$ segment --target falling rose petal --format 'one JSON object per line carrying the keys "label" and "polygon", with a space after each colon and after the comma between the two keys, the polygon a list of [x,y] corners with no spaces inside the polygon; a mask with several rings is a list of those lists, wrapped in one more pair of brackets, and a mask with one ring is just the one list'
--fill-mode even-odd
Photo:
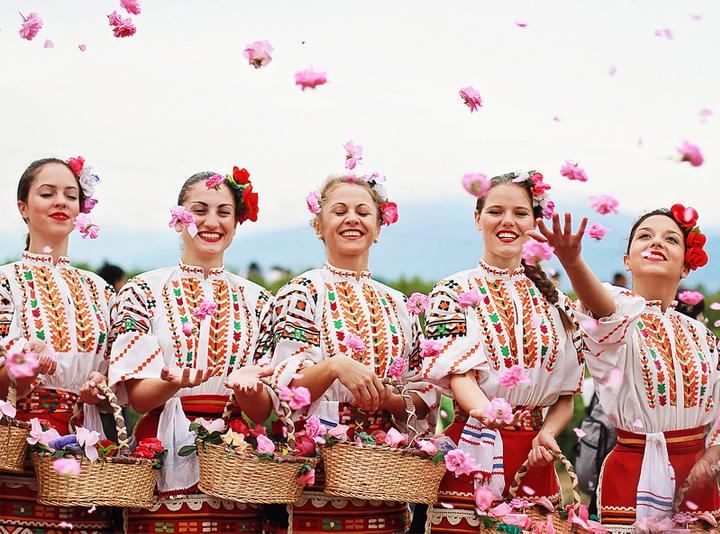
{"label": "falling rose petal", "polygon": [[638,428],[642,428],[643,426],[642,421],[639,419],[635,419],[637,420],[633,421],[632,426]]}
{"label": "falling rose petal", "polygon": [[440,502],[440,505],[445,508],[447,509],[451,509],[455,507],[451,504],[443,502]]}
{"label": "falling rose petal", "polygon": [[92,514],[93,513],[96,511],[96,505],[93,505],[88,511],[88,513]]}
{"label": "falling rose petal", "polygon": [[561,118],[558,116],[553,116],[553,121],[556,122],[561,122]]}
{"label": "falling rose petal", "polygon": [[46,245],[42,248],[42,252],[45,254],[51,254],[53,250],[52,247]]}
{"label": "falling rose petal", "polygon": [[448,416],[447,412],[444,410],[440,410],[440,412],[439,414],[442,419],[446,419]]}
{"label": "falling rose petal", "polygon": [[702,19],[702,15],[696,14],[690,14],[690,16],[693,20],[697,21],[701,21]]}
{"label": "falling rose petal", "polygon": [[586,432],[581,429],[576,427],[577,428],[573,428],[573,432],[575,433],[578,438],[582,438],[586,436]]}
{"label": "falling rose petal", "polygon": [[58,526],[61,528],[66,528],[71,529],[73,528],[73,524],[65,521],[63,521],[58,524]]}
{"label": "falling rose petal", "polygon": [[639,137],[638,140],[638,146],[642,146],[643,144],[643,137]]}
{"label": "falling rose petal", "polygon": [[43,48],[54,48],[54,44],[52,40],[48,39],[46,39],[45,44],[44,42]]}
{"label": "falling rose petal", "polygon": [[716,328],[720,328],[720,319],[714,322],[714,327]]}
{"label": "falling rose petal", "polygon": [[536,492],[534,489],[526,485],[525,485],[521,488],[524,493],[531,496],[535,494]]}
{"label": "falling rose petal", "polygon": [[583,319],[579,321],[579,323],[583,330],[588,333],[591,334],[598,328],[599,322],[598,320],[589,317]]}
{"label": "falling rose petal", "polygon": [[698,146],[684,140],[679,148],[675,149],[680,153],[682,157],[680,161],[683,162],[689,162],[693,167],[697,167],[702,165],[704,161],[703,156]]}
{"label": "falling rose petal", "polygon": [[711,302],[710,308],[713,310],[720,311],[720,302],[713,302],[712,304]]}
{"label": "falling rose petal", "polygon": [[614,65],[612,65],[608,73],[608,75],[612,77],[613,76],[616,74],[617,70],[616,66]]}
{"label": "falling rose petal", "polygon": [[78,48],[81,52],[85,52],[87,47],[86,46],[85,44],[80,44],[79,43]]}
{"label": "falling rose petal", "polygon": [[599,223],[594,223],[588,227],[587,232],[590,237],[598,241],[600,241],[611,229],[606,227]]}
{"label": "falling rose petal", "polygon": [[534,327],[538,327],[541,323],[542,320],[540,315],[536,314],[533,314],[531,318],[531,325]]}
{"label": "falling rose petal", "polygon": [[621,369],[614,367],[609,370],[606,375],[602,383],[602,387],[606,388],[615,393],[618,391],[623,381],[623,373]]}
{"label": "falling rose petal", "polygon": [[700,118],[701,122],[705,122],[707,119],[713,115],[713,111],[708,108],[704,108],[700,110],[698,114]]}
{"label": "falling rose petal", "polygon": [[698,509],[699,507],[697,504],[692,501],[688,501],[690,500],[686,501],[685,500],[685,504],[688,509],[694,511]]}
{"label": "falling rose petal", "polygon": [[525,22],[517,21],[516,20],[515,25],[521,28],[523,28],[527,27],[527,23]]}
{"label": "falling rose petal", "polygon": [[655,30],[654,35],[657,37],[665,38],[669,40],[673,40],[673,35],[672,30],[668,28],[663,28],[665,29],[659,29]]}

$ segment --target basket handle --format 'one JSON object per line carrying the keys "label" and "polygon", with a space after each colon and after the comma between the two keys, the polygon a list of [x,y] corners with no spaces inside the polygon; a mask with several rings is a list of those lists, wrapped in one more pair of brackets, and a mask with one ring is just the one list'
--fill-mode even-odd
{"label": "basket handle", "polygon": [[[125,455],[129,453],[128,446],[128,436],[124,418],[122,414],[122,409],[118,402],[117,398],[113,391],[105,384],[97,384],[96,388],[100,390],[106,397],[112,409],[116,428],[118,436],[118,455]],[[75,434],[77,421],[82,413],[83,402],[78,397],[73,405],[73,412],[68,425],[70,432]]]}
{"label": "basket handle", "polygon": [[[579,482],[573,466],[564,455],[549,451],[556,462],[560,462],[564,465],[571,480],[572,488],[573,507],[577,510],[581,504],[581,498],[579,492]],[[515,498],[523,478],[529,469],[529,459],[527,459],[518,470],[511,485],[508,490],[509,498]]]}
{"label": "basket handle", "polygon": [[[278,415],[281,422],[286,426],[288,431],[287,436],[287,443],[290,454],[293,454],[296,450],[295,425],[292,416],[292,411],[286,401],[280,400],[280,412]],[[236,404],[235,396],[231,393],[225,405],[222,417],[227,426],[229,424],[233,409]],[[280,395],[278,387],[267,378],[261,378],[262,383],[269,387],[279,399]]]}
{"label": "basket handle", "polygon": [[9,381],[7,395],[7,402],[11,404],[15,408],[17,404],[17,380],[12,373],[8,372],[7,375]]}
{"label": "basket handle", "polygon": [[[384,378],[382,381],[383,383],[391,386],[396,392],[402,396],[405,402],[407,418],[404,424],[408,432],[408,441],[405,448],[409,448],[417,437],[419,433],[415,427],[417,423],[417,418],[415,405],[412,398],[408,392],[406,386],[395,378]],[[394,415],[392,420],[395,420]]]}
{"label": "basket handle", "polygon": [[[673,514],[677,514],[682,503],[688,490],[689,490],[691,486],[691,482],[688,476],[681,487],[677,493],[673,501],[672,510]],[[720,474],[720,467],[717,465],[713,465],[712,468],[716,481],[718,476]]]}

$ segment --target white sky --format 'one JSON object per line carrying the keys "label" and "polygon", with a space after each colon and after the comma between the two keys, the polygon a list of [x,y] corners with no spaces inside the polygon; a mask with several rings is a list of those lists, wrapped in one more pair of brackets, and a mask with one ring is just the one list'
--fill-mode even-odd
{"label": "white sky", "polygon": [[[83,155],[103,180],[97,194],[101,204],[92,215],[99,225],[156,229],[167,224],[168,210],[185,178],[200,170],[229,171],[234,163],[249,169],[261,195],[261,222],[242,231],[250,232],[295,226],[308,220],[303,197],[330,173],[343,169],[345,140],[364,146],[366,159],[361,172],[381,171],[390,178],[390,196],[400,204],[464,196],[458,180],[466,172],[498,173],[518,169],[539,169],[553,186],[556,201],[584,202],[589,194],[614,193],[628,214],[679,201],[697,207],[704,229],[720,229],[720,185],[720,76],[718,72],[720,4],[713,0],[432,1],[291,1],[273,2],[144,0],[142,15],[133,17],[139,32],[126,40],[113,38],[105,16],[119,5],[107,0],[1,0],[0,5],[0,232],[15,237],[25,231],[14,204],[18,177],[29,162],[38,157]],[[246,43],[265,38],[276,47],[271,65],[253,70],[241,55]],[[670,161],[683,138],[701,146],[707,161],[701,168]],[[326,71],[329,84],[303,93],[294,84],[294,72],[310,66]],[[20,12],[37,11],[46,24],[34,42],[19,39]],[[568,181],[557,174],[565,158],[579,161],[591,178],[585,185]],[[472,115],[457,92],[470,84],[482,94],[485,106]],[[673,41],[653,36],[657,28],[671,28]],[[707,106],[717,114],[701,124],[698,111]],[[55,49],[43,49],[45,38],[54,40]],[[618,67],[615,77],[607,76],[612,64]],[[77,44],[86,43],[88,52],[80,53]]]}

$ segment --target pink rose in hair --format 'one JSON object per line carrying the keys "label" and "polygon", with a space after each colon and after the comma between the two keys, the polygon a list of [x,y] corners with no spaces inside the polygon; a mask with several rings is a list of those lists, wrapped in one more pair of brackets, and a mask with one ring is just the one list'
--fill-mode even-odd
{"label": "pink rose in hair", "polygon": [[688,161],[692,166],[697,167],[702,165],[704,161],[703,156],[698,146],[692,144],[687,141],[683,141],[681,146],[676,150],[682,155],[681,161],[683,162]]}
{"label": "pink rose in hair", "polygon": [[598,240],[598,241],[602,239],[610,229],[606,227],[599,223],[594,223],[588,227],[588,235],[592,238]]}
{"label": "pink rose in hair", "polygon": [[97,200],[93,198],[88,198],[86,199],[85,199],[81,207],[81,213],[87,214],[91,213],[92,209],[98,204],[98,200]]}
{"label": "pink rose in hair", "polygon": [[19,34],[22,38],[30,41],[38,34],[40,30],[43,26],[43,22],[39,15],[35,12],[31,12],[27,18],[23,17],[23,22],[19,31]]}
{"label": "pink rose in hair", "polygon": [[577,181],[584,182],[588,181],[588,177],[583,169],[578,165],[580,164],[570,161],[566,161],[564,165],[560,168],[560,174],[568,179]]}
{"label": "pink rose in hair", "polygon": [[225,181],[225,177],[218,174],[215,174],[207,179],[205,182],[207,189],[214,189],[218,190]]}
{"label": "pink rose in hair", "polygon": [[536,264],[543,260],[548,261],[552,256],[555,248],[544,242],[540,242],[534,239],[528,239],[523,245],[521,251],[522,260],[529,264]]}
{"label": "pink rose in hair", "polygon": [[261,40],[259,41],[255,41],[247,45],[244,51],[244,55],[248,60],[250,65],[254,66],[257,69],[267,65],[272,61],[271,55],[274,49],[268,40]]}
{"label": "pink rose in hair", "polygon": [[383,224],[388,226],[397,222],[399,218],[397,204],[393,202],[383,202],[379,207],[381,212],[382,220]]}
{"label": "pink rose in hair", "polygon": [[619,201],[611,195],[600,195],[598,196],[593,196],[589,197],[589,200],[591,208],[601,215],[605,215],[611,213],[618,213]]}
{"label": "pink rose in hair", "polygon": [[316,72],[311,68],[295,73],[295,81],[296,85],[300,85],[303,91],[308,88],[312,88],[313,89],[318,86],[327,83],[326,73],[317,71]]}
{"label": "pink rose in hair", "polygon": [[318,214],[321,209],[320,203],[321,193],[318,191],[312,191],[307,195],[306,200],[307,206],[309,211],[314,214]]}
{"label": "pink rose in hair", "polygon": [[475,111],[482,106],[482,99],[480,93],[472,87],[468,85],[468,87],[460,89],[459,94],[464,102],[470,109],[471,113]]}

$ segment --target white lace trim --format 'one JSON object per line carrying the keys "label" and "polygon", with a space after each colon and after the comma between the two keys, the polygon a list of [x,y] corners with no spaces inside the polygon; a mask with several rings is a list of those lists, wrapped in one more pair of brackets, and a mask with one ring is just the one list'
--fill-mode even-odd
{"label": "white lace trim", "polygon": [[349,502],[356,506],[362,506],[368,504],[377,507],[387,506],[388,507],[394,507],[398,505],[398,502],[355,499],[347,499],[340,497],[334,497],[323,492],[313,491],[304,491],[301,497],[293,506],[303,506],[310,502],[316,508],[322,508],[329,503],[333,508],[340,509],[345,508]]}
{"label": "white lace trim", "polygon": [[[169,511],[179,511],[183,505],[187,505],[192,511],[197,511],[201,510],[204,504],[208,504],[211,508],[218,510],[222,508],[226,510],[245,510],[249,508],[255,508],[255,505],[220,499],[206,494],[194,494],[190,495],[186,495],[167,497],[161,499],[157,499],[153,506],[147,512],[154,512],[160,509],[161,506],[165,506]],[[146,512],[145,509],[137,508],[128,509],[133,512],[140,513]]]}

